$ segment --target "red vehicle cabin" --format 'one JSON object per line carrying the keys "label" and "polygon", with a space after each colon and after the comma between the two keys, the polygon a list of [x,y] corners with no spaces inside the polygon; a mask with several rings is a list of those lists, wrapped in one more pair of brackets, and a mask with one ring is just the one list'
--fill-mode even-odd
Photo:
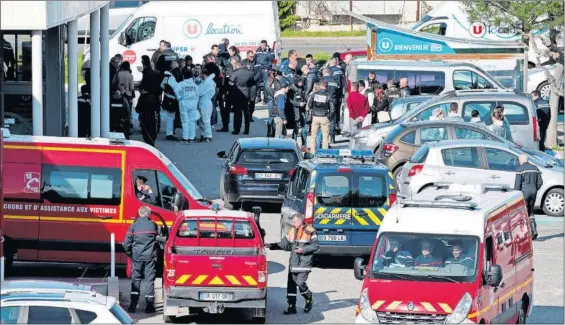
{"label": "red vehicle cabin", "polygon": [[[122,241],[140,206],[146,205],[163,217],[170,226],[176,218],[175,202],[181,202],[180,210],[187,208],[207,208],[209,204],[172,162],[164,155],[153,147],[137,141],[121,140],[18,136],[4,137],[4,167],[3,171],[4,199],[3,211],[5,222],[4,227],[6,263],[9,267],[14,258],[24,261],[92,263],[110,263],[110,237],[113,232],[118,242]],[[117,245],[116,263],[125,264],[126,258],[121,245]]]}

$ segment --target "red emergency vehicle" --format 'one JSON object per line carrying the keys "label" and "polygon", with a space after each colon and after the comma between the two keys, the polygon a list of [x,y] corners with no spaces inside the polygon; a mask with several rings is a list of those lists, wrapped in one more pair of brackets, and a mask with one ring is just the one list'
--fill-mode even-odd
{"label": "red emergency vehicle", "polygon": [[[176,217],[178,210],[209,207],[209,203],[169,159],[156,149],[142,142],[126,140],[117,135],[115,139],[95,138],[91,139],[73,138],[18,136],[14,135],[4,138],[4,168],[3,172],[4,202],[3,206],[6,265],[10,265],[14,258],[27,261],[88,263],[110,263],[110,237],[113,232],[118,242],[122,241],[140,206],[147,205],[171,225]],[[116,263],[125,264],[126,258],[121,245],[117,245]],[[141,194],[140,189],[147,194],[149,190],[153,195]]]}
{"label": "red emergency vehicle", "polygon": [[187,210],[174,222],[165,246],[164,259],[163,285],[164,301],[163,313],[165,322],[172,322],[176,317],[188,315],[200,311],[211,313],[222,313],[226,308],[247,309],[253,322],[264,323],[266,314],[267,282],[268,275],[266,254],[261,230],[255,221],[259,217],[243,211],[220,210],[216,208],[212,210]]}
{"label": "red emergency vehicle", "polygon": [[3,205],[3,197],[2,193],[3,183],[1,175],[2,175],[2,165],[3,141],[3,137],[4,133],[9,131],[0,127],[0,281],[2,281],[4,276],[5,266],[5,262],[3,246],[4,239],[3,232],[4,227],[3,222],[3,216],[4,212]]}
{"label": "red emergency vehicle", "polygon": [[380,228],[369,263],[365,268],[362,258],[355,261],[355,277],[364,281],[357,311],[356,323],[436,323],[446,324],[467,322],[480,323],[524,323],[533,306],[533,248],[530,232],[530,223],[522,193],[498,186],[472,186],[454,184],[447,188],[432,188],[408,199],[402,200],[390,209]]}

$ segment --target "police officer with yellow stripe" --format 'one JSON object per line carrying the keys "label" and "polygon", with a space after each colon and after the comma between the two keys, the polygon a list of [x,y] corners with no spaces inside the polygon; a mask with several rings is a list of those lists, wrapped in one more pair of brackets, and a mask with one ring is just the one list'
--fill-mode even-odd
{"label": "police officer with yellow stripe", "polygon": [[306,283],[309,274],[313,263],[313,255],[319,248],[319,244],[316,231],[313,227],[304,223],[304,215],[297,213],[291,218],[292,226],[285,237],[283,237],[280,244],[269,244],[268,246],[271,250],[278,246],[281,250],[290,251],[289,270],[287,284],[287,297],[288,307],[284,312],[285,315],[296,314],[297,286],[306,303],[304,311],[307,313],[311,311],[313,303],[312,293],[309,289]]}

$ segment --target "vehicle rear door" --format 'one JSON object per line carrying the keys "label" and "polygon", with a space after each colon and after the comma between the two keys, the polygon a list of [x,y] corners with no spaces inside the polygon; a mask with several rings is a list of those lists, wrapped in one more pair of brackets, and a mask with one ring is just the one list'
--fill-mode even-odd
{"label": "vehicle rear door", "polygon": [[513,188],[514,186],[516,174],[516,170],[519,164],[517,155],[502,149],[494,148],[483,148],[486,159],[487,166],[486,173],[487,175],[485,183],[505,185]]}
{"label": "vehicle rear door", "polygon": [[477,147],[457,147],[453,148],[446,148],[441,150],[441,157],[442,161],[438,165],[438,171],[442,181],[456,183],[458,182],[466,184],[477,184],[487,180],[488,176],[484,173],[489,172],[483,168]]}
{"label": "vehicle rear door", "polygon": [[349,233],[352,229],[351,216],[351,198],[353,185],[352,180],[352,172],[350,168],[341,172],[339,167],[337,170],[319,172],[315,180],[314,217],[313,225],[318,232],[319,240],[322,245],[343,246],[350,246],[352,239]]}
{"label": "vehicle rear door", "polygon": [[513,140],[516,143],[532,149],[537,149],[538,147],[537,143],[538,139],[537,128],[534,128],[533,123],[537,123],[535,110],[531,111],[525,106],[523,104],[513,101],[499,101],[498,104],[504,106],[504,115],[509,122]]}
{"label": "vehicle rear door", "polygon": [[350,210],[351,216],[351,230],[350,234],[352,246],[372,246],[381,223],[392,203],[389,198],[389,194],[396,194],[396,186],[393,178],[389,176],[387,171],[364,168],[358,168],[352,175],[352,198],[351,202],[352,206]]}
{"label": "vehicle rear door", "polygon": [[288,182],[290,176],[290,172],[298,162],[298,157],[296,151],[291,149],[244,149],[238,156],[236,164],[247,170],[247,175],[241,178],[241,182],[253,187],[245,189],[253,191],[260,191],[277,192],[279,184]]}
{"label": "vehicle rear door", "polygon": [[248,220],[243,219],[227,218],[202,217],[181,221],[174,235],[170,255],[167,259],[166,273],[167,281],[170,285],[200,287],[199,299],[203,301],[233,301],[233,294],[225,289],[229,288],[259,287],[266,284],[266,263],[262,263],[260,258],[264,251],[257,244],[260,240],[260,235]]}

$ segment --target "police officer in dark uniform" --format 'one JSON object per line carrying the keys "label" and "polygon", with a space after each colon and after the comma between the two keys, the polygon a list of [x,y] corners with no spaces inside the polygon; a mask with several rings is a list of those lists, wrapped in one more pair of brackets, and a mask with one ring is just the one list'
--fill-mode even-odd
{"label": "police officer in dark uniform", "polygon": [[331,75],[331,70],[328,68],[323,68],[323,79],[326,83],[328,96],[332,99],[330,100],[331,110],[335,112],[332,118],[330,126],[330,142],[335,144],[336,126],[337,122],[336,121],[337,117],[336,116],[339,112],[337,108],[337,97],[340,90],[337,82],[336,81],[335,77]]}
{"label": "police officer in dark uniform", "polygon": [[[275,55],[272,50],[268,45],[267,40],[261,40],[260,47],[256,48],[255,57],[256,62],[260,65],[261,69],[261,86],[258,87],[258,95],[261,91],[265,91],[264,86],[265,82],[269,81],[269,70],[272,69],[273,63],[274,58],[275,60]],[[268,100],[265,98],[265,103]]]}
{"label": "police officer in dark uniform", "polygon": [[132,279],[130,296],[131,302],[127,312],[135,313],[141,292],[140,287],[142,280],[145,293],[146,304],[145,313],[155,313],[154,300],[154,282],[156,275],[157,250],[156,239],[158,232],[158,227],[150,218],[151,209],[146,206],[142,206],[138,212],[138,216],[127,232],[123,244],[124,249],[127,255],[131,259],[132,265]]}
{"label": "police officer in dark uniform", "polygon": [[288,306],[284,313],[285,315],[296,314],[297,286],[300,293],[304,298],[306,302],[304,312],[309,312],[312,310],[313,300],[312,293],[309,289],[306,283],[309,274],[313,263],[313,255],[319,248],[319,244],[316,231],[313,227],[304,223],[304,215],[298,213],[291,218],[292,226],[286,235],[282,239],[281,243],[276,243],[265,245],[273,250],[281,249],[286,251],[290,251],[288,280],[287,281],[287,298]]}
{"label": "police officer in dark uniform", "polygon": [[110,101],[110,131],[115,132],[124,133],[126,139],[129,139],[129,130],[130,108],[129,104],[127,100],[123,95],[121,89],[113,88]]}
{"label": "police officer in dark uniform", "polygon": [[78,99],[78,136],[82,138],[90,137],[91,133],[91,123],[90,125],[91,117],[91,110],[90,93],[90,89],[88,85],[82,85],[81,88],[81,95]]}
{"label": "police officer in dark uniform", "polygon": [[261,64],[257,63],[255,55],[252,51],[248,51],[246,55],[246,59],[241,61],[243,66],[244,67],[252,72],[254,76],[253,79],[254,83],[250,89],[249,108],[249,120],[253,123],[253,115],[255,108],[256,98],[259,93],[258,89],[261,83],[262,75]]}
{"label": "police officer in dark uniform", "polygon": [[308,68],[308,72],[306,75],[306,77],[305,96],[308,97],[312,91],[314,83],[318,82],[318,78],[319,70],[316,65],[316,62],[311,54],[307,54],[306,57],[306,65]]}
{"label": "police officer in dark uniform", "polygon": [[545,143],[547,131],[551,118],[551,110],[550,105],[548,101],[540,97],[540,93],[537,89],[531,92],[532,98],[537,112],[538,122],[540,133],[539,149],[543,152],[546,150]]}
{"label": "police officer in dark uniform", "polygon": [[254,73],[251,71],[243,67],[241,61],[234,57],[231,58],[231,63],[234,69],[232,73],[229,76],[229,96],[234,108],[234,124],[233,126],[234,130],[231,134],[239,135],[242,123],[242,117],[245,118],[243,134],[249,134],[250,121],[249,116],[250,118],[248,106],[250,97],[250,90],[254,83]]}
{"label": "police officer in dark uniform", "polygon": [[141,132],[145,143],[155,147],[155,141],[157,137],[157,124],[159,112],[159,98],[146,90],[143,84],[140,84],[139,91],[141,94],[135,107],[136,111],[139,115],[139,120]]}
{"label": "police officer in dark uniform", "polygon": [[516,171],[516,175],[514,189],[522,191],[526,203],[528,215],[529,215],[531,228],[532,238],[534,240],[538,237],[537,226],[533,212],[533,210],[538,190],[543,186],[543,181],[541,171],[535,166],[529,163],[527,154],[522,153],[519,158],[520,165],[518,167]]}
{"label": "police officer in dark uniform", "polygon": [[343,79],[344,72],[339,64],[339,53],[337,53],[338,58],[334,56],[330,61],[330,70],[331,74],[334,78],[338,88],[335,98],[335,108],[336,112],[335,121],[335,128],[334,133],[339,133],[339,128],[341,116],[341,108],[342,100],[344,96],[343,91],[344,88]]}
{"label": "police officer in dark uniform", "polygon": [[171,71],[171,62],[174,61],[178,61],[180,57],[171,48],[171,44],[170,42],[166,42],[166,46],[165,50],[161,52],[157,59],[157,63],[155,65],[155,69],[160,73],[163,78],[166,71]]}

